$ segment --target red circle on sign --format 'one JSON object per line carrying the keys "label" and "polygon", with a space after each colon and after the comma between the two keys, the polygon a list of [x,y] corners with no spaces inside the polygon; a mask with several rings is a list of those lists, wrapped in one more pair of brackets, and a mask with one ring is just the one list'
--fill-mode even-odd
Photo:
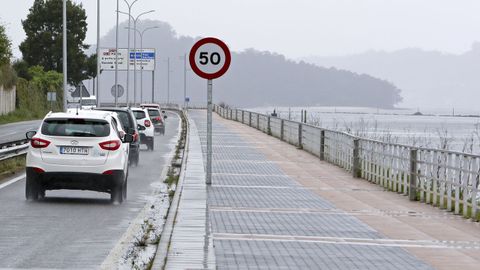
{"label": "red circle on sign", "polygon": [[[227,46],[224,42],[216,38],[209,37],[200,40],[196,43],[194,45],[191,50],[189,55],[189,59],[190,65],[193,71],[199,76],[205,79],[212,80],[220,77],[226,73],[231,63],[231,55],[230,51]],[[195,58],[196,53],[199,48],[204,45],[210,43],[211,43],[219,46],[223,51],[225,55],[225,61],[223,67],[218,71],[214,73],[208,73],[204,72],[196,65]]]}

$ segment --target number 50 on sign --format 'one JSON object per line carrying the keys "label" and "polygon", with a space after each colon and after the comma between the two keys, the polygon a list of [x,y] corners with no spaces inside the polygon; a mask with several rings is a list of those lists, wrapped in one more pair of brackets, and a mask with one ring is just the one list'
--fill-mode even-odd
{"label": "number 50 on sign", "polygon": [[220,40],[216,38],[204,38],[196,43],[191,49],[189,58],[192,69],[197,75],[208,80],[212,80],[220,77],[225,74],[229,67],[231,62],[231,55],[229,50],[226,44]]}

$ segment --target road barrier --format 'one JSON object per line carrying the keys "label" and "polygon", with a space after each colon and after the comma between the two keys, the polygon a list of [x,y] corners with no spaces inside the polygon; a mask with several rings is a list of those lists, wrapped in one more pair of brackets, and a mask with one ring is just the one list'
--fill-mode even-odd
{"label": "road barrier", "polygon": [[5,160],[26,154],[28,149],[28,142],[25,138],[25,140],[19,140],[6,143],[1,143],[0,146],[0,162]]}
{"label": "road barrier", "polygon": [[417,200],[464,216],[473,220],[479,220],[480,213],[479,209],[480,197],[479,190],[480,180],[480,156],[465,153],[390,143],[358,137],[348,133],[328,129],[258,113],[237,109],[225,108],[215,105],[214,110],[221,117],[243,123],[306,151],[349,172],[356,178],[362,178],[379,185],[390,191],[397,192],[409,197],[412,201]]}

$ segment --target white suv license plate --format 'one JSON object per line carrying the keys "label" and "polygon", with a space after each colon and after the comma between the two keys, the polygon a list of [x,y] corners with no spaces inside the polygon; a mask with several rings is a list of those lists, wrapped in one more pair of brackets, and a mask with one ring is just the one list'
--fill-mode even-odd
{"label": "white suv license plate", "polygon": [[66,146],[68,147],[60,147],[60,152],[61,154],[70,155],[88,155],[89,153],[89,148],[85,147],[70,147]]}

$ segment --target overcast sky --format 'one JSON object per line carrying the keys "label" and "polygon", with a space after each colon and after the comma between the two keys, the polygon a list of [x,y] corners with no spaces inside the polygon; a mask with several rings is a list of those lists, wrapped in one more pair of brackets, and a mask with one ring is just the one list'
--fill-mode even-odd
{"label": "overcast sky", "polygon": [[[157,11],[144,17],[169,22],[180,35],[201,36],[216,36],[226,41],[233,50],[253,48],[281,53],[291,58],[315,55],[342,55],[362,52],[370,49],[390,51],[408,47],[418,47],[424,49],[455,53],[461,53],[469,49],[473,42],[480,39],[480,0],[475,0],[168,0],[140,0],[133,6],[133,15],[153,8]],[[1,0],[0,19],[6,26],[15,48],[25,37],[20,21],[25,18],[34,0]],[[116,0],[102,0],[101,34],[105,34],[115,23],[115,11]],[[89,27],[86,43],[95,43],[96,29],[96,0],[74,0],[82,3],[87,11]],[[124,1],[120,0],[121,10],[127,10]],[[15,49],[15,55],[20,56],[19,50]],[[121,15],[121,19],[125,20],[127,16]]]}

